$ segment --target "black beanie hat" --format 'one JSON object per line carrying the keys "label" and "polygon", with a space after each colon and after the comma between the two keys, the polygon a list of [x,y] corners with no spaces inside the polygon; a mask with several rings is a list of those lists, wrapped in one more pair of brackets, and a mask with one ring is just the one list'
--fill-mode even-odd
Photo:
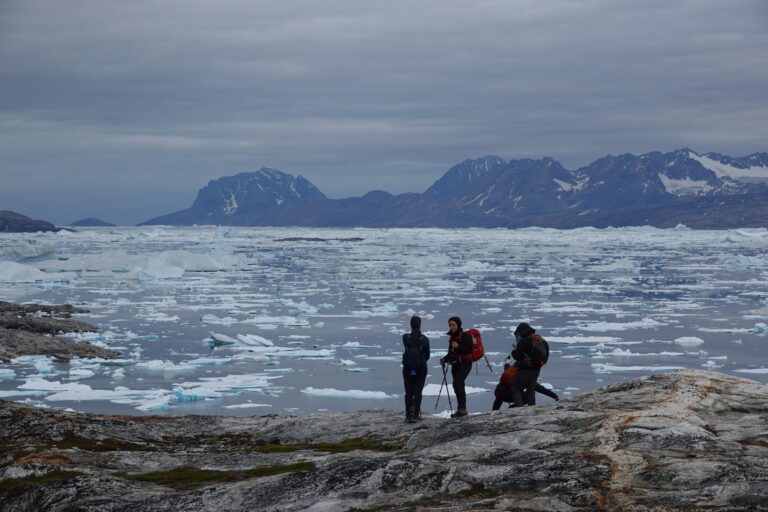
{"label": "black beanie hat", "polygon": [[530,334],[535,333],[535,331],[528,323],[522,322],[517,327],[514,332],[514,335],[522,337],[528,336]]}
{"label": "black beanie hat", "polygon": [[[457,325],[460,332],[462,329],[462,322],[459,316],[453,316],[449,318],[448,322],[454,321]],[[450,329],[449,332],[446,334],[451,334]]]}
{"label": "black beanie hat", "polygon": [[415,315],[411,317],[410,322],[410,326],[412,330],[420,330],[421,324],[421,318]]}

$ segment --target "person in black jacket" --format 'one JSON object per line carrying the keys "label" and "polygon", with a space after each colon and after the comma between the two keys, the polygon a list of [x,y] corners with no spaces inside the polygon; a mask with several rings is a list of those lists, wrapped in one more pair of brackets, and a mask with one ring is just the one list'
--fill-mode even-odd
{"label": "person in black jacket", "polygon": [[413,315],[410,320],[411,332],[402,335],[404,350],[402,361],[403,367],[402,372],[405,391],[405,408],[406,416],[405,421],[410,423],[421,421],[421,409],[422,393],[428,371],[426,362],[430,357],[429,339],[421,333],[421,318]]}
{"label": "person in black jacket", "polygon": [[440,361],[441,366],[450,363],[451,367],[452,384],[458,404],[456,412],[450,416],[454,418],[468,415],[466,403],[465,381],[471,370],[472,366],[472,362],[470,356],[472,350],[473,342],[472,335],[462,330],[462,322],[459,317],[455,316],[449,319],[449,352]]}
{"label": "person in black jacket", "polygon": [[511,388],[511,395],[514,406],[535,405],[535,397],[537,382],[541,366],[547,359],[540,356],[535,349],[534,343],[541,343],[546,348],[548,354],[548,348],[532,327],[524,322],[519,324],[514,332],[516,340],[516,346],[511,355],[516,362],[518,370]]}

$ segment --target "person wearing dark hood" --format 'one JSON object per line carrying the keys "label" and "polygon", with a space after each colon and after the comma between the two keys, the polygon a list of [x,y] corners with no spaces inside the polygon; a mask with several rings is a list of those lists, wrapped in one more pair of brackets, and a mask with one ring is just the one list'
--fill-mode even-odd
{"label": "person wearing dark hood", "polygon": [[547,342],[527,323],[521,322],[513,333],[516,339],[516,345],[511,355],[516,362],[517,372],[511,386],[511,397],[516,408],[525,405],[535,405],[535,397],[537,382],[541,367],[547,360],[549,352]]}
{"label": "person wearing dark hood", "polygon": [[472,335],[462,330],[462,320],[456,316],[450,318],[448,322],[449,326],[449,352],[440,361],[441,366],[445,367],[445,364],[450,364],[451,368],[452,384],[458,404],[456,412],[451,415],[452,418],[467,416],[465,381],[470,372],[472,367],[471,354],[473,343]]}
{"label": "person wearing dark hood", "polygon": [[[504,363],[504,370],[495,389],[494,394],[495,399],[492,406],[492,410],[499,410],[503,402],[510,402],[510,407],[514,407],[514,398],[512,394],[512,389],[519,367],[518,361],[510,365],[511,354]],[[537,382],[534,387],[535,392],[543,394],[551,398],[556,401],[559,401],[559,396],[552,390],[545,387]],[[546,364],[546,360],[543,362]]]}
{"label": "person wearing dark hood", "polygon": [[411,333],[403,334],[402,338],[404,349],[402,360],[403,370],[402,370],[405,392],[405,421],[410,423],[421,421],[421,409],[422,393],[428,371],[426,362],[430,357],[429,339],[421,333],[421,318],[413,315],[410,320]]}

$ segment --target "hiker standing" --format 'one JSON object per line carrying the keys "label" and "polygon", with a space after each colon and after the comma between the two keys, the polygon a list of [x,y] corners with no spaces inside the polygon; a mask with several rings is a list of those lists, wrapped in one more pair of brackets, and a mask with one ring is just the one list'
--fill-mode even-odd
{"label": "hiker standing", "polygon": [[421,421],[421,409],[422,393],[428,371],[426,362],[430,356],[429,339],[421,333],[421,318],[413,315],[410,320],[411,333],[403,334],[402,339],[404,347],[402,362],[403,367],[402,371],[405,391],[405,401],[406,423]]}
{"label": "hiker standing", "polygon": [[449,350],[447,355],[440,359],[440,364],[444,367],[448,362],[451,366],[452,384],[458,402],[456,412],[451,415],[452,418],[467,416],[466,400],[465,381],[471,370],[472,364],[470,353],[472,352],[473,342],[472,335],[462,330],[462,322],[459,317],[455,316],[450,318],[448,322],[449,326]]}
{"label": "hiker standing", "polygon": [[511,357],[516,361],[517,373],[511,386],[511,396],[515,407],[526,405],[535,405],[535,396],[537,381],[541,367],[548,359],[549,349],[545,340],[527,323],[523,322],[518,325],[514,333],[516,340],[516,345]]}

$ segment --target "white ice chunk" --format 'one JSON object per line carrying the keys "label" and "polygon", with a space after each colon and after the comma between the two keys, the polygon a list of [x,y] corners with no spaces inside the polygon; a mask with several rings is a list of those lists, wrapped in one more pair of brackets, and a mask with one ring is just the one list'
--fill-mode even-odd
{"label": "white ice chunk", "polygon": [[696,337],[681,337],[674,340],[674,344],[675,343],[682,346],[690,347],[702,345],[705,341],[700,338]]}
{"label": "white ice chunk", "polygon": [[391,398],[395,395],[388,395],[382,391],[344,390],[340,390],[332,388],[317,388],[309,387],[302,390],[301,392],[310,396],[339,398],[358,399],[384,399]]}
{"label": "white ice chunk", "polygon": [[237,337],[243,344],[250,346],[262,346],[269,347],[274,346],[274,343],[268,339],[254,334],[238,334]]}
{"label": "white ice chunk", "polygon": [[249,408],[268,407],[272,407],[272,404],[250,403],[241,403],[243,404],[226,405],[222,408],[229,409],[245,409]]}
{"label": "white ice chunk", "polygon": [[199,358],[187,361],[190,365],[202,366],[215,365],[223,365],[230,364],[232,360],[231,358],[221,358],[207,357]]}
{"label": "white ice chunk", "polygon": [[0,381],[5,380],[10,380],[15,378],[16,374],[14,370],[10,369],[0,369]]}

